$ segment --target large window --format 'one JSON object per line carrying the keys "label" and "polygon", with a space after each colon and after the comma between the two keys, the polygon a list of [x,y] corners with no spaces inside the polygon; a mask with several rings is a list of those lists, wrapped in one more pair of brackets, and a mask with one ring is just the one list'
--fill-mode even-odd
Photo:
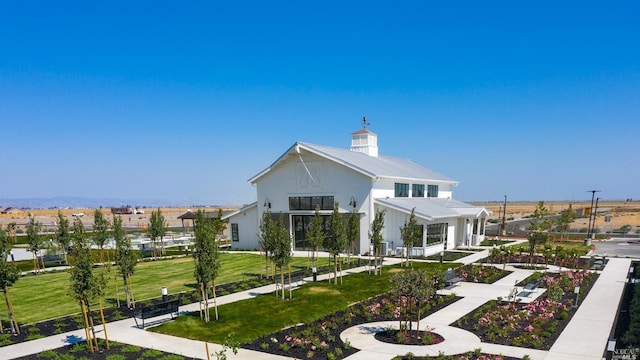
{"label": "large window", "polygon": [[[307,238],[307,235],[310,230],[312,221],[314,216],[312,215],[294,215],[292,218],[294,227],[293,231],[294,243],[294,249],[299,250],[310,249]],[[330,227],[330,215],[321,215],[323,222],[323,229],[327,234]]]}
{"label": "large window", "polygon": [[447,241],[447,233],[448,223],[439,223],[437,224],[433,224],[427,225],[427,236],[426,241],[427,245],[435,245],[433,244],[443,243]]}
{"label": "large window", "polygon": [[438,185],[428,185],[427,188],[427,197],[438,197]]}
{"label": "large window", "polygon": [[289,210],[293,211],[296,210],[315,210],[317,205],[322,210],[333,210],[334,206],[334,196],[307,196],[305,197],[289,197]]}
{"label": "large window", "polygon": [[232,241],[237,242],[239,241],[239,231],[238,224],[236,223],[232,223],[231,226],[231,233]]}
{"label": "large window", "polygon": [[423,184],[412,184],[412,197],[424,197],[424,193],[425,187]]}
{"label": "large window", "polygon": [[409,184],[403,183],[395,183],[395,192],[394,197],[408,197],[409,188]]}

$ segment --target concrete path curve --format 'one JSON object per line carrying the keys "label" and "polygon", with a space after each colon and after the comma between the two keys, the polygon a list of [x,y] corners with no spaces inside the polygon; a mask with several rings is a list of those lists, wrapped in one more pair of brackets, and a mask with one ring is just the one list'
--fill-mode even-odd
{"label": "concrete path curve", "polygon": [[[383,321],[357,325],[347,329],[341,333],[340,337],[344,342],[348,342],[355,348],[381,354],[385,354],[391,357],[398,355],[403,355],[410,352],[417,356],[436,356],[441,353],[449,355],[462,354],[471,351],[481,346],[481,341],[477,336],[472,333],[462,329],[454,327],[442,325],[438,325],[431,331],[440,335],[444,338],[443,342],[432,345],[406,345],[385,343],[374,338],[375,334],[388,328],[399,329],[399,325],[398,321]],[[421,321],[420,325],[434,327],[429,324]],[[418,326],[415,322],[413,326]]]}

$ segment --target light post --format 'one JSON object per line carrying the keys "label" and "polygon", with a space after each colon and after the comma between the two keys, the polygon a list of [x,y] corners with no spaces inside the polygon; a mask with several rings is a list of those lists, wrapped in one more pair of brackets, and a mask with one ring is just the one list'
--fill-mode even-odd
{"label": "light post", "polygon": [[574,289],[575,298],[575,302],[574,307],[577,307],[578,305],[578,299],[580,288],[581,287],[577,286]]}
{"label": "light post", "polygon": [[165,302],[167,301],[168,295],[168,289],[166,287],[162,287],[161,289],[162,301]]}

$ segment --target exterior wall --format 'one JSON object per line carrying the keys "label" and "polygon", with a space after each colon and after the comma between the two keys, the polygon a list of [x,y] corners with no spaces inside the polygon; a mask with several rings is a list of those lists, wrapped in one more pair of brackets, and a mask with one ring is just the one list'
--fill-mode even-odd
{"label": "exterior wall", "polygon": [[[351,212],[353,208],[349,205],[352,196],[356,203],[356,210],[361,213],[360,230],[360,248],[363,253],[368,247],[368,225],[371,221],[370,215],[371,203],[370,191],[371,187],[371,180],[367,177],[317,155],[303,151],[300,157],[296,154],[290,154],[278,164],[276,168],[259,178],[256,184],[258,207],[254,226],[257,234],[259,226],[259,220],[267,209],[264,205],[267,199],[271,206],[270,211],[274,214],[282,213],[299,214],[313,214],[314,210],[304,211],[289,211],[289,197],[298,196],[334,196],[334,202],[338,202],[341,212]],[[322,214],[330,214],[332,210],[322,210]]]}
{"label": "exterior wall", "polygon": [[[391,250],[394,255],[397,249],[404,246],[400,232],[400,228],[408,221],[410,214],[402,212],[383,206],[377,206],[381,209],[385,211],[385,225],[383,231],[383,242],[387,242],[387,248]],[[465,222],[465,219],[453,218],[448,218],[431,221],[426,221],[417,217],[417,223],[426,226],[430,224],[443,223],[448,223],[447,232],[447,240],[446,249],[452,249],[459,245],[464,229],[460,224]],[[428,256],[442,251],[445,247],[441,242],[437,244],[429,245],[424,247],[420,246],[414,247],[414,254]]]}
{"label": "exterior wall", "polygon": [[403,180],[396,181],[391,179],[382,179],[373,182],[373,186],[372,193],[375,198],[391,198],[395,197],[395,183],[398,182],[408,183],[410,185],[409,188],[410,195],[411,197],[412,184],[425,184],[425,198],[426,196],[426,187],[430,184],[439,186],[438,191],[438,198],[453,198],[453,185],[449,184],[443,184],[435,182],[431,183],[418,182],[414,182]]}
{"label": "exterior wall", "polygon": [[231,240],[231,223],[238,223],[238,229],[239,241],[237,242],[232,241],[231,246],[235,249],[260,249],[258,234],[259,233],[257,211],[257,206],[246,209],[246,210],[228,218],[228,224],[227,231]]}

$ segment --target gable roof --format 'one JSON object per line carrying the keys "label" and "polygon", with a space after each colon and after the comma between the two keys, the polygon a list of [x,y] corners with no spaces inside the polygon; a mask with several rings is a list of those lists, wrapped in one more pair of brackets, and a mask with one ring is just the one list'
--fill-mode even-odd
{"label": "gable roof", "polygon": [[374,199],[375,203],[379,204],[410,215],[412,209],[415,209],[414,214],[418,217],[430,221],[443,218],[462,217],[477,218],[483,214],[490,215],[489,211],[482,207],[478,207],[473,205],[452,199],[440,198],[386,198],[382,199]]}
{"label": "gable roof", "polygon": [[289,154],[299,154],[304,155],[303,151],[309,152],[325,158],[371,178],[383,178],[419,181],[427,181],[454,184],[457,184],[457,182],[431,170],[408,159],[401,158],[382,155],[375,157],[359,152],[302,142],[297,142],[267,168],[248,180],[250,183],[254,183],[261,177],[272,170]]}

